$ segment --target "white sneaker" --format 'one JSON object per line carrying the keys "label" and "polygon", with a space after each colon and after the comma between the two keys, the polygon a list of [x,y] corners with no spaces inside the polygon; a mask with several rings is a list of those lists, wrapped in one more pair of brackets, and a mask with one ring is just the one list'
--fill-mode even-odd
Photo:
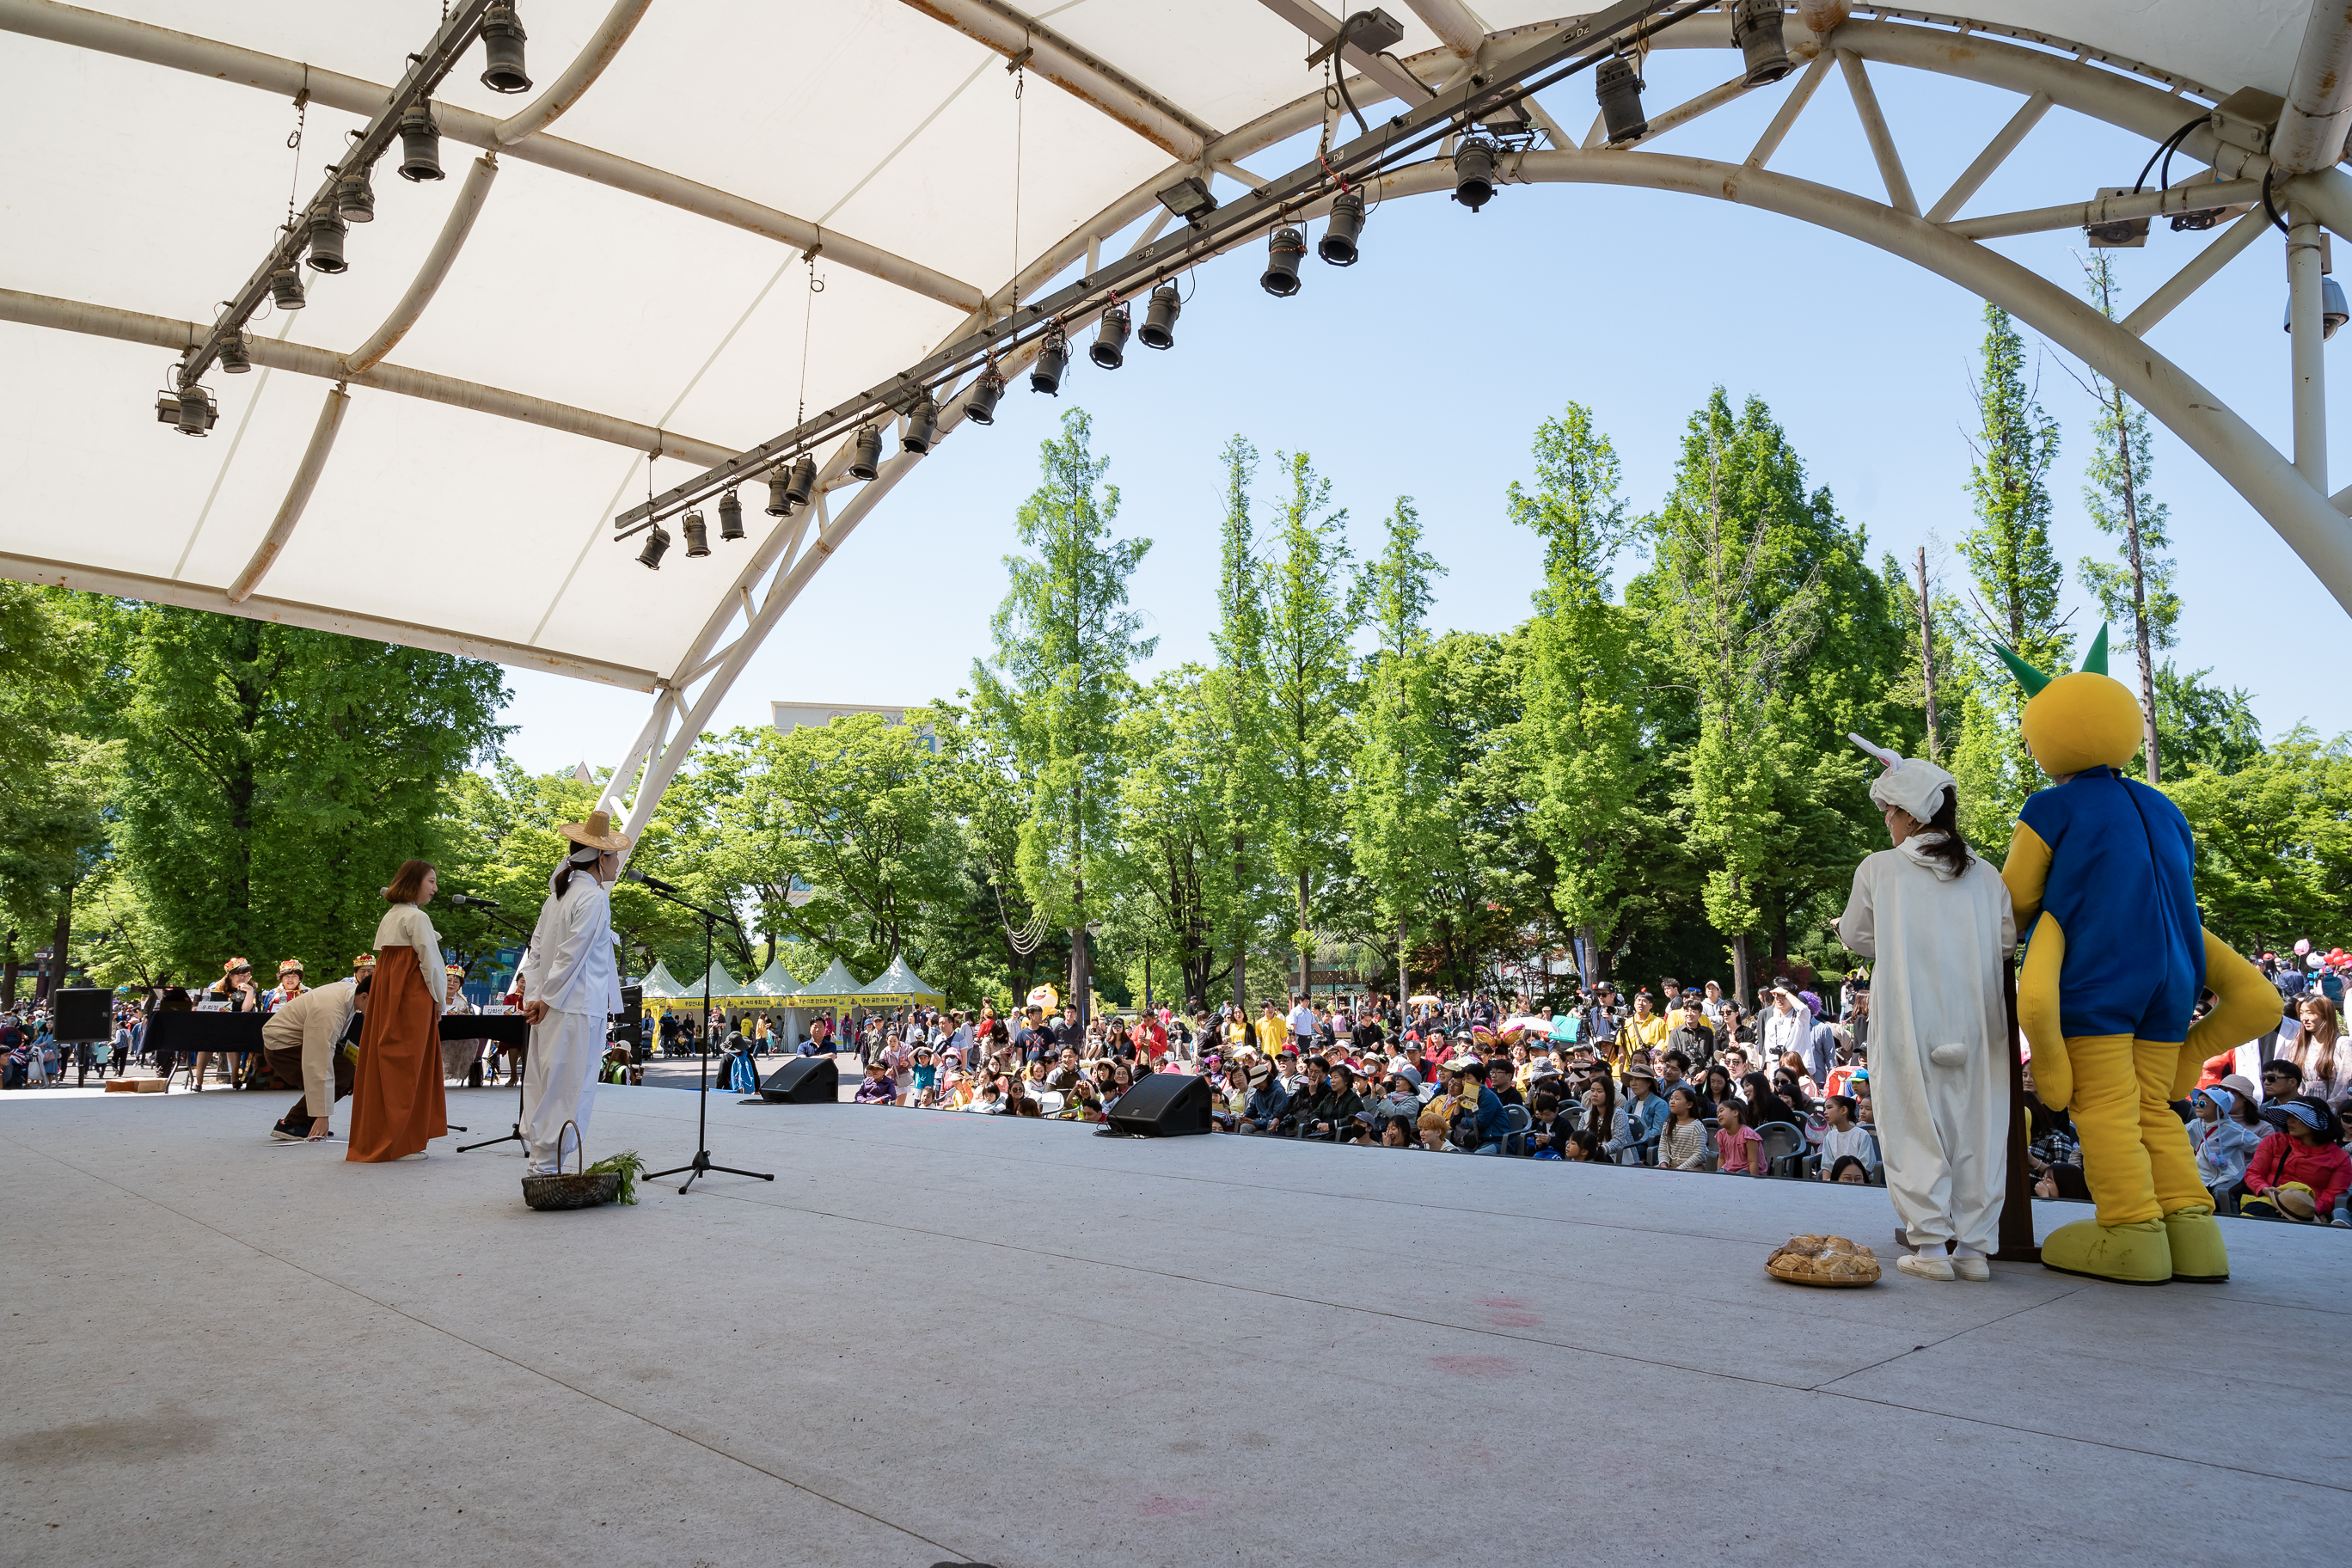
{"label": "white sneaker", "polygon": [[419,1151],[399,1157],[399,1159],[404,1161],[423,1160],[427,1158],[427,1151]]}
{"label": "white sneaker", "polygon": [[1948,1260],[1951,1270],[1958,1279],[1979,1282],[1988,1281],[1990,1277],[1988,1260],[1980,1256],[1956,1256]]}
{"label": "white sneaker", "polygon": [[1952,1260],[1947,1256],[1920,1254],[1899,1258],[1896,1266],[1899,1271],[1915,1278],[1947,1282],[1954,1280],[1956,1277]]}

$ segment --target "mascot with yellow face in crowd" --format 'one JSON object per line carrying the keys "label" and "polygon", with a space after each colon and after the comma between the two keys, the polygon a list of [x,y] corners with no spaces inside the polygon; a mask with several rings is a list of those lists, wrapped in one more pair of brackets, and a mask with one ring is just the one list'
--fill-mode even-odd
{"label": "mascot with yellow face in crowd", "polygon": [[[2129,689],[2105,674],[2106,630],[2103,626],[2081,670],[2048,678],[2005,648],[1997,649],[2029,696],[2021,719],[2025,743],[2052,784],[2025,801],[2003,870],[2020,932],[2031,937],[2018,986],[2019,1024],[2031,1047],[2035,1089],[2045,1105],[2072,1112],[2096,1215],[2061,1226],[2042,1243],[2042,1263],[2066,1272],[2129,1283],[2226,1280],[2228,1256],[2182,1122],[2169,1103],[2189,1095],[2205,1058],[2252,1039],[2279,1016],[2279,994],[2248,962],[2203,930],[2193,885],[2194,840],[2188,823],[2168,797],[2119,772],[2141,748],[2143,715]],[[2192,1029],[2190,1012],[2207,986],[2220,1001]]]}

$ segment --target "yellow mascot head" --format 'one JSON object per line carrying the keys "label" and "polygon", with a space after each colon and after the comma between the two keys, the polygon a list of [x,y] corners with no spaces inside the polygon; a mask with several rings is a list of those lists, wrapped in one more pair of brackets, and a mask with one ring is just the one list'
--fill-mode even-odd
{"label": "yellow mascot head", "polygon": [[2021,659],[2012,649],[1995,644],[1995,649],[2028,696],[2021,724],[2029,749],[2044,773],[2055,779],[2095,766],[2123,767],[2139,751],[2143,738],[2143,712],[2128,689],[2106,674],[2107,628],[2103,625],[2079,671],[2049,677]]}

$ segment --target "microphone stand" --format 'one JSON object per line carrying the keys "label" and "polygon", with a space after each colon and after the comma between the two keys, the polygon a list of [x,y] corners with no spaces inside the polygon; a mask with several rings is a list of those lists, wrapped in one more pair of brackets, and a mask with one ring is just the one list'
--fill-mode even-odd
{"label": "microphone stand", "polygon": [[688,1165],[646,1173],[643,1179],[653,1180],[682,1173],[689,1173],[678,1190],[683,1195],[698,1177],[716,1171],[773,1182],[774,1174],[718,1165],[712,1162],[708,1145],[707,1121],[711,1019],[710,972],[714,962],[715,925],[723,919],[742,936],[740,925],[731,914],[722,914],[698,905],[640,873],[624,871],[624,877],[641,885],[650,893],[702,917],[706,936],[703,1011],[699,1045],[700,1082],[698,1098],[698,1150]]}
{"label": "microphone stand", "polygon": [[[524,1074],[519,1063],[514,1076],[518,1093],[517,1111],[509,1134],[498,1138],[459,1147],[455,1151],[461,1152],[509,1142],[528,1144],[520,1128],[523,1112]],[[533,933],[521,929],[519,923],[499,914],[485,912],[484,918],[491,923],[520,934],[527,945]]]}

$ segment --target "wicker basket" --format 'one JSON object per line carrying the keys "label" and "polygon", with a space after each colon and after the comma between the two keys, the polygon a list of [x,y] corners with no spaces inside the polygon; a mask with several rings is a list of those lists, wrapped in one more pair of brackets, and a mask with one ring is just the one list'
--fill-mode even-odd
{"label": "wicker basket", "polygon": [[[1875,1256],[1867,1248],[1853,1248],[1853,1252],[1870,1263],[1867,1274],[1838,1275],[1819,1275],[1800,1267],[1810,1259],[1809,1256],[1789,1256],[1785,1247],[1765,1264],[1766,1270],[1772,1278],[1794,1284],[1824,1288],[1856,1288],[1878,1283],[1882,1271]],[[1791,1237],[1790,1246],[1808,1241],[1840,1242],[1847,1248],[1854,1245],[1841,1237]]]}
{"label": "wicker basket", "polygon": [[[589,1173],[584,1172],[584,1156],[575,1122],[566,1121],[565,1127],[572,1135],[576,1157],[583,1168],[572,1173],[526,1175],[521,1180],[524,1201],[533,1210],[572,1210],[601,1205],[613,1201],[617,1195],[621,1175],[617,1172]],[[559,1161],[563,1138],[559,1132]]]}

